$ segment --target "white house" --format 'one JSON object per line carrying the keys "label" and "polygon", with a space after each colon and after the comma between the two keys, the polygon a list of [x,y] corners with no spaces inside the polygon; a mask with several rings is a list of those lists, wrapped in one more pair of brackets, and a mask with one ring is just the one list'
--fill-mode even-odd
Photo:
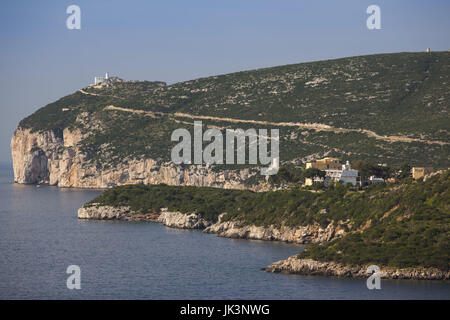
{"label": "white house", "polygon": [[342,169],[340,170],[333,169],[327,170],[325,170],[326,174],[326,176],[330,178],[330,180],[334,181],[335,182],[340,182],[344,184],[350,183],[353,185],[357,185],[358,170],[351,169],[351,166],[348,160],[346,164],[342,165]]}
{"label": "white house", "polygon": [[386,181],[382,178],[378,177],[372,175],[372,176],[369,177],[368,182],[372,184],[384,183]]}

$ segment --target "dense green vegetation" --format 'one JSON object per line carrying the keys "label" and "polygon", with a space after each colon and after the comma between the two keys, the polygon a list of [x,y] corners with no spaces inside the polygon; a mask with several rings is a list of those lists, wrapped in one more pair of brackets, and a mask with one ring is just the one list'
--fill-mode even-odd
{"label": "dense green vegetation", "polygon": [[428,267],[433,266],[448,270],[450,261],[450,170],[442,174],[433,176],[424,182],[407,179],[401,184],[372,186],[364,191],[354,191],[339,184],[321,192],[312,192],[298,188],[290,190],[259,193],[248,191],[216,189],[216,188],[132,185],[116,187],[106,191],[86,205],[98,204],[115,206],[128,205],[135,211],[143,213],[158,212],[161,208],[188,213],[195,212],[214,222],[221,213],[225,213],[223,221],[235,219],[247,224],[261,225],[296,226],[318,223],[325,226],[331,223],[343,222],[350,233],[343,238],[321,245],[313,245],[303,252],[299,257],[309,257],[319,260],[331,260],[351,264],[375,263],[399,267],[418,266]]}
{"label": "dense green vegetation", "polygon": [[401,187],[388,193],[384,192],[380,200],[395,206],[388,217],[379,216],[383,210],[376,212],[366,212],[366,219],[371,221],[370,227],[360,233],[352,233],[342,238],[323,244],[312,245],[298,256],[302,258],[310,258],[323,261],[335,261],[347,264],[356,264],[360,265],[371,264],[385,265],[402,268],[418,266],[425,267],[435,267],[445,270],[450,270],[450,170],[444,174],[432,177],[425,182],[419,181]]}
{"label": "dense green vegetation", "polygon": [[[80,143],[89,156],[87,160],[99,166],[112,165],[127,158],[151,157],[155,159],[169,160],[171,145],[169,138],[174,127],[185,127],[191,130],[193,120],[176,118],[169,115],[154,119],[141,114],[104,110],[105,106],[113,105],[118,107],[172,114],[178,112],[194,115],[204,115],[276,122],[320,123],[342,128],[357,129],[368,129],[384,135],[402,135],[417,138],[450,142],[448,127],[450,120],[449,110],[450,92],[450,52],[435,52],[431,53],[406,53],[373,55],[282,66],[209,77],[168,85],[161,82],[119,82],[103,88],[89,87],[82,89],[94,95],[89,95],[77,92],[48,105],[21,121],[20,126],[37,130],[56,130],[60,132],[67,127],[80,127],[91,135]],[[339,133],[309,130],[295,127],[280,127],[280,156],[282,162],[300,162],[311,154],[320,157],[325,155],[354,160],[366,160],[376,163],[422,165],[444,168],[449,166],[450,145],[397,142],[393,143],[369,137],[360,132],[343,132]],[[205,126],[212,125],[224,128],[246,128],[259,126],[202,120]],[[109,154],[102,158],[99,153]]]}
{"label": "dense green vegetation", "polygon": [[[378,188],[383,190],[384,186],[379,186],[364,193],[353,191],[339,184],[321,192],[314,193],[300,188],[288,190],[258,193],[248,191],[201,187],[185,187],[161,185],[129,185],[116,187],[105,191],[98,197],[87,204],[88,205],[95,203],[114,206],[125,205],[131,206],[134,211],[143,213],[156,212],[165,207],[171,210],[187,213],[195,212],[203,215],[207,214],[210,219],[215,221],[220,213],[227,213],[222,220],[238,219],[248,224],[263,225],[283,225],[294,226],[311,224],[316,221],[324,226],[333,221],[346,220],[350,215],[357,226],[361,225],[365,220],[367,210],[371,211],[376,210],[366,201]],[[382,210],[388,210],[390,203],[380,204]],[[320,213],[323,209],[327,210],[327,214]]]}
{"label": "dense green vegetation", "polygon": [[117,206],[125,205],[130,206],[133,211],[141,213],[146,213],[159,212],[161,208],[167,208],[171,211],[180,211],[184,213],[197,213],[207,220],[216,221],[219,215],[232,209],[237,203],[244,202],[255,195],[253,192],[203,187],[185,187],[162,185],[128,185],[116,187],[105,191],[98,197],[85,205],[88,206],[94,204]]}
{"label": "dense green vegetation", "polygon": [[84,140],[80,148],[84,153],[89,155],[88,161],[94,163],[99,167],[109,168],[116,165],[120,162],[127,158],[131,159],[144,157],[156,159],[170,159],[170,146],[176,145],[170,141],[171,133],[180,126],[177,123],[165,117],[154,118],[141,116],[136,114],[124,114],[124,112],[100,112],[91,117],[91,120],[100,121],[103,125],[101,130],[95,131]]}

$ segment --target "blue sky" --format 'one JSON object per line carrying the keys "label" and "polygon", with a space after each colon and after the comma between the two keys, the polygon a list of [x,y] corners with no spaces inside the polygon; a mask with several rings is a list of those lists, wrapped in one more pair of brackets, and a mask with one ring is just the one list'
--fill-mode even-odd
{"label": "blue sky", "polygon": [[[11,161],[9,146],[11,137],[19,121],[42,106],[86,86],[93,81],[94,75],[103,75],[105,71],[128,80],[159,80],[171,83],[205,76],[278,65],[366,54],[407,51],[424,51],[427,46],[437,51],[450,49],[450,1],[438,0],[422,1],[418,0],[372,1],[361,0],[269,1],[262,0],[184,1],[93,0],[85,1],[45,0],[40,1],[11,0],[2,2],[0,12],[0,152],[0,161]],[[366,26],[366,7],[375,3],[381,7],[381,30],[368,30]],[[67,30],[66,25],[66,8],[74,3],[81,8],[81,30]]]}

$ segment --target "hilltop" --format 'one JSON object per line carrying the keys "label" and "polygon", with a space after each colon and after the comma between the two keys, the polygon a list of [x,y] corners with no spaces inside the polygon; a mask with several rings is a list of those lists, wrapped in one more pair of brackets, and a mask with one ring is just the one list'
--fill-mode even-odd
{"label": "hilltop", "polygon": [[[20,122],[12,143],[16,182],[26,183],[48,183],[62,186],[105,187],[126,183],[160,183],[244,188],[244,182],[255,174],[249,166],[238,168],[197,168],[193,166],[174,170],[170,162],[170,151],[174,144],[169,141],[173,130],[182,127],[191,130],[194,119],[201,119],[205,127],[230,128],[280,128],[280,159],[282,164],[299,164],[310,159],[332,156],[347,160],[366,160],[376,163],[422,165],[444,168],[450,166],[449,157],[450,52],[382,54],[288,65],[215,76],[167,85],[162,82],[119,81],[106,86],[89,86],[42,108]],[[233,182],[229,181],[220,174],[229,169]]]}

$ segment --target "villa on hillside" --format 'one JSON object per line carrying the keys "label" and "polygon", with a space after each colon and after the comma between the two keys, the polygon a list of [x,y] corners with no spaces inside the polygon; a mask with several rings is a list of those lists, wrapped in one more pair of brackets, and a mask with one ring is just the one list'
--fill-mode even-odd
{"label": "villa on hillside", "polygon": [[356,185],[359,173],[358,170],[352,169],[349,161],[345,161],[347,162],[343,166],[337,158],[326,158],[314,161],[306,164],[306,169],[315,168],[326,172],[324,179],[320,177],[306,178],[305,181],[305,186],[310,186],[317,183],[323,183],[326,187],[332,182],[336,183],[340,182],[344,184],[350,183],[354,186]]}
{"label": "villa on hillside", "polygon": [[352,185],[356,185],[357,183],[358,174],[359,174],[358,170],[352,169],[350,164],[349,161],[346,161],[346,164],[342,165],[342,168],[338,170],[334,169],[331,169],[325,170],[326,174],[326,177],[329,177],[331,181],[336,182],[340,182],[344,184],[351,183]]}

